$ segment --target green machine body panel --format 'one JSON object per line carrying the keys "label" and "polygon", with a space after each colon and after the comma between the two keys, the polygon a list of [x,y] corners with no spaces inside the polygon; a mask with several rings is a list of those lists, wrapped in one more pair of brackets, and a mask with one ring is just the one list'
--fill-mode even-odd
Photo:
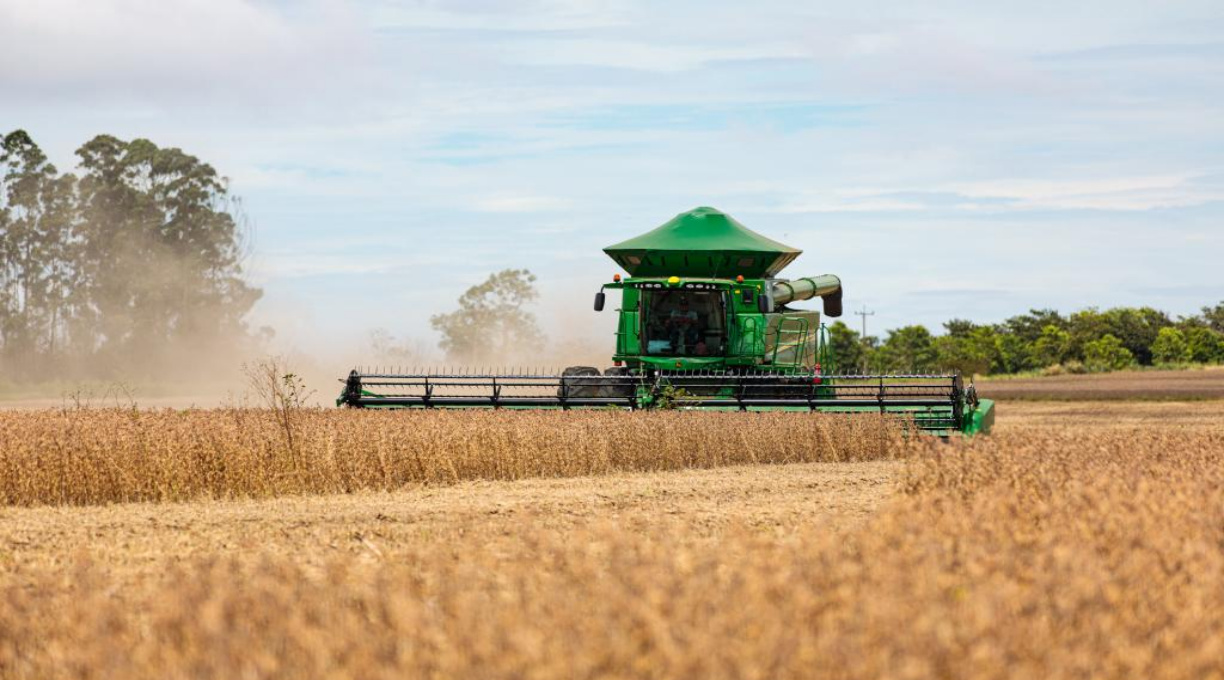
{"label": "green machine body panel", "polygon": [[709,207],[700,207],[678,215],[654,230],[606,248],[604,252],[634,277],[659,277],[684,276],[732,279],[740,275],[746,278],[766,278],[774,276],[801,254],[800,250],[785,245],[752,231],[725,213]]}

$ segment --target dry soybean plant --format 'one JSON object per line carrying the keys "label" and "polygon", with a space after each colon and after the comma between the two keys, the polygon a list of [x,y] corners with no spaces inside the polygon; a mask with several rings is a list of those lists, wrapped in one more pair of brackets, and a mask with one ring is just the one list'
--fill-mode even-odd
{"label": "dry soybean plant", "polygon": [[302,493],[337,493],[464,481],[576,476],[640,470],[663,470],[743,464],[867,460],[898,458],[915,445],[902,437],[896,423],[877,416],[835,416],[775,413],[612,412],[604,411],[543,412],[347,411],[301,407],[293,385],[273,370],[260,373],[274,401],[269,409],[159,410],[110,409],[0,413],[0,505],[75,504],[265,496]]}
{"label": "dry soybean plant", "polygon": [[315,392],[307,388],[304,379],[290,368],[287,360],[278,356],[271,356],[243,365],[243,371],[256,401],[272,414],[284,436],[286,452],[291,463],[298,469],[301,464],[298,448],[298,430],[301,426],[302,412]]}

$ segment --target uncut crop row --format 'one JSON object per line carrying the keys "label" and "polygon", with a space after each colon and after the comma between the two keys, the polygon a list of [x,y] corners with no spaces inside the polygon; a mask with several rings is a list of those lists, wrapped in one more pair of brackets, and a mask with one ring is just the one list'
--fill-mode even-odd
{"label": "uncut crop row", "polygon": [[398,412],[302,410],[285,413],[251,409],[155,411],[108,409],[0,413],[0,505],[85,504],[389,490],[423,484],[447,484],[468,480],[504,480],[711,467],[737,464],[873,460],[896,457],[903,447],[895,424],[876,416],[842,417],[776,413],[593,412]]}

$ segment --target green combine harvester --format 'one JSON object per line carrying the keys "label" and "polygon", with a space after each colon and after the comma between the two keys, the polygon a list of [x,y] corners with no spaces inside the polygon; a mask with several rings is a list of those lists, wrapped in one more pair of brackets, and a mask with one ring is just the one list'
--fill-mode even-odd
{"label": "green combine harvester", "polygon": [[702,207],[682,214],[648,233],[604,249],[630,276],[615,275],[595,296],[594,311],[604,311],[607,290],[619,290],[622,296],[612,368],[572,367],[558,374],[517,371],[494,375],[453,372],[351,371],[337,404],[353,407],[430,408],[580,409],[617,407],[628,409],[669,408],[748,411],[773,410],[851,414],[880,412],[910,419],[919,429],[941,435],[987,433],[993,422],[993,402],[977,398],[974,386],[965,386],[959,374],[864,375],[838,370],[819,312],[790,308],[791,303],[821,298],[826,316],[841,317],[843,288],[838,276],[826,275],[784,280],[777,275],[802,252],[757,234],[717,209]]}

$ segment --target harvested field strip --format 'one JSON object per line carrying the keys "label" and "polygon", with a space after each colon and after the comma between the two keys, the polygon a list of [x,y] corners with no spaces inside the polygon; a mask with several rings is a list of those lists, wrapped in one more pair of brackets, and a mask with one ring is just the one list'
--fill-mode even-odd
{"label": "harvested field strip", "polygon": [[[712,537],[668,516],[629,528],[616,522],[552,525],[547,514],[490,515],[495,530],[452,533],[443,544],[429,540],[388,543],[368,534],[352,540],[363,555],[307,565],[276,550],[227,550],[174,563],[128,587],[118,587],[111,567],[84,557],[71,564],[24,569],[10,559],[0,571],[0,677],[177,677],[788,678],[1205,678],[1224,674],[1224,504],[1224,430],[1119,429],[1115,431],[1023,433],[955,443],[905,460],[901,494],[873,519],[841,534],[802,523],[781,534],[748,524],[725,524]],[[501,531],[511,540],[489,541]]]}
{"label": "harvested field strip", "polygon": [[982,397],[1003,400],[1123,400],[1156,401],[1224,400],[1224,367],[1211,367],[1199,370],[1157,371],[1124,371],[1113,373],[1086,375],[1073,375],[1053,377],[984,379],[976,383]]}
{"label": "harvested field strip", "polygon": [[467,480],[505,480],[715,467],[739,464],[883,460],[902,456],[906,447],[895,421],[873,415],[851,417],[780,413],[602,412],[399,412],[306,410],[292,412],[287,423],[271,412],[247,409],[162,411],[114,410],[0,412],[0,505],[75,505],[139,501],[173,501],[201,498],[258,497],[308,493],[346,493],[362,490],[389,490],[424,484],[450,484]]}
{"label": "harvested field strip", "polygon": [[1115,430],[1121,427],[1139,429],[1186,430],[1224,427],[1224,401],[1210,400],[1187,402],[1153,401],[1050,401],[1022,400],[1004,402],[998,405],[999,417],[994,432],[999,433],[1018,431],[1038,431],[1067,428],[1081,430]]}
{"label": "harvested field strip", "polygon": [[0,559],[0,574],[17,565],[28,572],[60,570],[76,556],[87,555],[94,568],[106,568],[114,584],[140,588],[146,579],[163,577],[169,564],[224,554],[277,554],[318,572],[336,559],[371,561],[412,551],[451,551],[458,548],[496,554],[520,553],[520,534],[528,525],[551,532],[578,532],[614,525],[645,536],[670,523],[692,541],[717,541],[728,527],[735,526],[785,536],[804,526],[838,530],[863,524],[897,491],[901,461],[867,462],[737,466],[700,470],[622,473],[593,477],[474,482],[401,491],[175,503],[146,503],[80,507],[50,506],[0,510],[0,546],[10,546],[12,560]]}

